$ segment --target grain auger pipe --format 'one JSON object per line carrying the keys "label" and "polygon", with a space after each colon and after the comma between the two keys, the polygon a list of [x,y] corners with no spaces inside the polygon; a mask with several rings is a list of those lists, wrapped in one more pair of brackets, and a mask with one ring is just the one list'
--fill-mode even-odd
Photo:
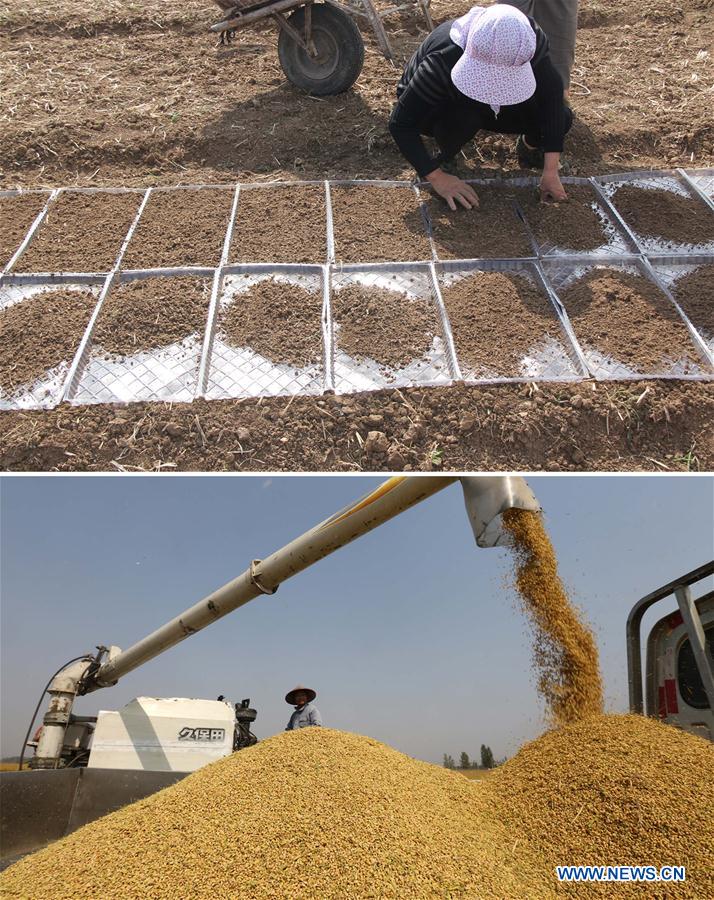
{"label": "grain auger pipe", "polygon": [[126,650],[115,647],[100,648],[97,657],[76,661],[58,673],[49,686],[50,702],[33,762],[33,768],[57,768],[74,698],[117,683],[120,678],[166,650],[259,596],[276,592],[281,583],[321,559],[456,481],[461,481],[467,512],[478,546],[495,546],[505,541],[500,521],[500,514],[511,507],[538,510],[540,506],[523,478],[508,476],[451,477],[447,476],[400,476],[390,478],[370,493],[316,526],[263,560],[254,560],[243,573]]}

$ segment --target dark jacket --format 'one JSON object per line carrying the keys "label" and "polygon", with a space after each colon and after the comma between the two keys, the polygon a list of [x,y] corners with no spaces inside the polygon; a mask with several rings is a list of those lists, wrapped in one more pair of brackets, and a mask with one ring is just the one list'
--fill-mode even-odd
{"label": "dark jacket", "polygon": [[[454,19],[441,24],[427,37],[406,66],[397,88],[398,100],[389,122],[390,131],[402,153],[422,177],[437,168],[443,158],[429,156],[421,138],[422,134],[430,133],[435,120],[459,122],[472,121],[474,134],[480,127],[499,132],[499,119],[489,105],[468,98],[457,89],[451,80],[451,71],[464,52],[449,36]],[[536,35],[536,49],[531,64],[536,81],[535,94],[522,104],[501,107],[504,118],[512,122],[522,116],[523,122],[537,121],[540,127],[541,147],[545,152],[561,152],[567,127],[563,98],[563,82],[550,61],[547,37],[533,19],[528,19]]]}

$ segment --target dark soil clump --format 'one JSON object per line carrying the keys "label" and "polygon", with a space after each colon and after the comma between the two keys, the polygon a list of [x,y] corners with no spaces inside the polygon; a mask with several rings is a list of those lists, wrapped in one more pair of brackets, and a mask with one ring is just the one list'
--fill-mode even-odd
{"label": "dark soil clump", "polygon": [[522,204],[526,218],[540,246],[551,245],[562,249],[580,252],[591,251],[603,245],[607,240],[601,220],[591,205],[595,198],[594,190],[590,186],[565,184],[568,200],[560,202],[542,202],[531,194]]}
{"label": "dark soil clump", "polygon": [[336,260],[347,263],[389,261],[431,260],[431,252],[425,229],[423,217],[412,188],[365,186],[337,187],[331,189]]}
{"label": "dark soil clump", "polygon": [[439,258],[445,259],[498,258],[516,258],[534,256],[534,251],[522,221],[515,211],[514,200],[518,194],[524,194],[524,190],[502,189],[492,187],[474,186],[479,198],[479,208],[470,210],[458,206],[456,211],[451,211],[445,202],[437,196],[429,200],[429,214],[432,225],[432,234]]}
{"label": "dark soil clump", "polygon": [[231,344],[237,347],[247,347],[276,363],[282,363],[301,368],[320,361],[322,350],[322,295],[293,284],[264,279],[253,286],[248,291],[236,295],[219,322],[219,329]]}
{"label": "dark soil clump", "polygon": [[613,269],[594,269],[559,294],[581,345],[591,348],[639,372],[650,374],[669,367],[669,362],[681,360],[691,363],[698,362],[685,325],[674,308],[653,283],[641,276]]}
{"label": "dark soil clump", "polygon": [[714,264],[700,267],[679,279],[674,286],[675,298],[694,325],[707,340],[714,340]]}
{"label": "dark soil clump", "polygon": [[123,269],[136,269],[199,266],[211,267],[219,264],[233,201],[233,191],[229,189],[193,189],[153,192],[149,199],[123,261]]}
{"label": "dark soil clump", "polygon": [[320,186],[302,186],[241,189],[229,260],[244,262],[325,263],[327,254],[326,229],[325,188]]}
{"label": "dark soil clump", "polygon": [[524,276],[502,272],[480,272],[475,275],[464,277],[447,287],[441,287],[444,301],[451,325],[459,361],[479,375],[491,371],[505,377],[518,377],[521,373],[521,360],[535,347],[549,338],[561,339],[558,319],[550,301]]}
{"label": "dark soil clump", "polygon": [[13,304],[0,312],[0,387],[4,393],[11,395],[24,385],[30,385],[44,375],[47,371],[64,362],[71,362],[83,335],[96,303],[96,297],[88,292],[69,290],[55,290],[41,293]]}
{"label": "dark soil clump", "polygon": [[205,280],[185,276],[181,277],[158,277],[122,282],[113,287],[104,301],[92,338],[94,346],[111,355],[126,356],[178,342],[196,332],[202,332],[206,325],[209,296],[209,285]]}
{"label": "dark soil clump", "polygon": [[680,195],[668,190],[658,189],[647,189],[625,184],[614,195],[613,202],[625,221],[635,233],[646,238],[658,238],[680,244],[698,245],[714,241],[714,215],[701,200]]}
{"label": "dark soil clump", "polygon": [[41,211],[48,197],[44,194],[34,193],[0,198],[0,268],[4,267],[11,258],[22,242],[34,220]]}
{"label": "dark soil clump", "polygon": [[67,193],[62,194],[51,206],[38,231],[16,266],[17,271],[30,272],[107,272],[113,267],[127,233],[140,205],[142,194],[138,192],[124,193]]}
{"label": "dark soil clump", "polygon": [[350,284],[333,294],[333,309],[335,320],[339,327],[337,338],[337,346],[355,360],[372,359],[384,367],[400,368],[423,356],[429,348],[438,329],[436,313],[426,301],[408,296],[401,292],[369,287],[359,284]]}

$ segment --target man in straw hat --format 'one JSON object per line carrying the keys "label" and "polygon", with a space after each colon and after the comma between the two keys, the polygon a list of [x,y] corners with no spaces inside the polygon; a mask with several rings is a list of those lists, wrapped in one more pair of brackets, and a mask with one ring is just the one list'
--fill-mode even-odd
{"label": "man in straw hat", "polygon": [[[403,155],[454,211],[457,202],[469,210],[478,204],[478,197],[472,187],[452,173],[457,153],[479,130],[518,135],[517,152],[522,166],[542,165],[541,198],[560,201],[568,198],[558,175],[564,138],[572,122],[572,113],[564,101],[563,81],[551,62],[547,37],[536,23],[510,4],[498,4],[488,7],[473,7],[465,16],[442,23],[425,40],[405,68],[397,89],[398,100],[390,119],[390,131]],[[433,136],[441,152],[435,158],[427,151],[421,135]]]}
{"label": "man in straw hat", "polygon": [[299,685],[286,694],[285,699],[288,704],[296,706],[285,730],[293,730],[311,726],[322,726],[322,719],[318,709],[312,704],[316,697],[315,690]]}

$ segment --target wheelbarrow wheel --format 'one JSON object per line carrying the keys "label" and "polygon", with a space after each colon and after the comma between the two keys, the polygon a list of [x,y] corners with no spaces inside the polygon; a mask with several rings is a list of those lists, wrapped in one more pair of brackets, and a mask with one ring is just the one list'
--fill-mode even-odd
{"label": "wheelbarrow wheel", "polygon": [[[312,8],[312,37],[317,55],[312,57],[284,30],[279,31],[278,54],[283,71],[290,82],[308,93],[319,96],[339,94],[350,88],[360,74],[364,60],[364,43],[359,29],[351,17],[338,8],[325,4],[314,4]],[[305,7],[300,7],[291,14],[287,20],[292,27],[303,36],[305,31]]]}

